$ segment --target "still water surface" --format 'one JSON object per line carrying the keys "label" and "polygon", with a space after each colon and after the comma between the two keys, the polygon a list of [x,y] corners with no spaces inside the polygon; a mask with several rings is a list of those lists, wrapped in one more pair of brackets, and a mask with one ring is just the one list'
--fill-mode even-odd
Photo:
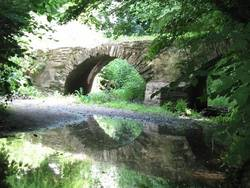
{"label": "still water surface", "polygon": [[167,127],[151,123],[143,123],[132,120],[119,118],[113,118],[102,116],[86,116],[85,121],[78,124],[42,129],[35,131],[17,134],[13,137],[3,138],[0,142],[3,143],[8,150],[9,160],[14,160],[21,163],[21,170],[8,178],[8,180],[13,187],[99,187],[174,187],[207,187],[217,184],[212,183],[202,182],[204,178],[200,172],[207,170],[197,160],[185,136],[169,135]]}

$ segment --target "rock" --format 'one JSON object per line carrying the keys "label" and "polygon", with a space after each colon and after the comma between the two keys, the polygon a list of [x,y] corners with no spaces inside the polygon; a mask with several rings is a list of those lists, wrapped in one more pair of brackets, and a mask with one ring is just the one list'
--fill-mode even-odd
{"label": "rock", "polygon": [[162,88],[168,85],[168,83],[161,81],[151,81],[146,84],[146,89],[145,94],[144,103],[150,105],[160,105],[162,101],[162,96],[161,96],[162,94],[160,93],[156,95],[153,95],[157,92]]}

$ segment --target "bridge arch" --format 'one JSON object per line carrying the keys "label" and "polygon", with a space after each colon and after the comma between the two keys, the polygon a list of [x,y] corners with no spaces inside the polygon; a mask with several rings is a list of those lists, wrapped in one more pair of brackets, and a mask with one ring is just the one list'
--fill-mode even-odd
{"label": "bridge arch", "polygon": [[101,70],[101,69],[111,61],[115,58],[105,55],[100,55],[93,57],[89,58],[80,64],[74,69],[70,72],[66,79],[65,83],[64,92],[66,94],[73,93],[80,88],[84,88],[83,89],[84,94],[85,94],[89,93],[92,87],[93,81],[97,73],[98,74]]}
{"label": "bridge arch", "polygon": [[148,43],[142,42],[130,43],[126,42],[128,43],[103,45],[95,48],[90,51],[90,55],[85,59],[77,65],[75,67],[68,75],[65,82],[64,91],[65,94],[73,93],[76,89],[83,88],[84,93],[86,94],[90,92],[92,87],[93,81],[96,75],[100,72],[103,67],[113,60],[117,58],[125,59],[130,64],[135,68],[145,81],[149,81],[152,77],[153,72],[151,66],[147,62],[145,58]]}
{"label": "bridge arch", "polygon": [[69,94],[74,93],[76,89],[83,88],[86,95],[89,91],[90,92],[95,75],[100,72],[103,67],[113,60],[117,58],[123,59],[125,60],[134,67],[146,82],[152,79],[153,75],[153,70],[151,66],[145,57],[150,41],[135,41],[133,42],[111,43],[101,45],[91,49],[81,48],[80,47],[74,48],[64,48],[49,50],[46,55],[42,55],[43,59],[45,56],[46,65],[44,69],[34,80],[37,85],[44,89],[51,90],[57,90],[65,94]]}

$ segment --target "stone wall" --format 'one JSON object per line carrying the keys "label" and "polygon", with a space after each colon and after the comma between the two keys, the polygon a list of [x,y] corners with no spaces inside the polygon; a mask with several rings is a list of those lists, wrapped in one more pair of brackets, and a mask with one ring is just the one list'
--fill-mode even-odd
{"label": "stone wall", "polygon": [[148,82],[146,86],[145,97],[144,103],[146,104],[153,105],[158,105],[162,104],[166,101],[169,100],[174,101],[182,98],[185,99],[187,98],[187,91],[182,87],[178,88],[174,91],[168,92],[164,92],[167,90],[158,91],[161,89],[168,86],[171,82],[175,81],[181,77],[181,69],[178,63],[183,60],[185,56],[184,53],[179,50],[175,48],[169,48],[164,50],[150,62],[150,64],[154,73],[152,78],[153,79]]}
{"label": "stone wall", "polygon": [[180,67],[178,63],[179,62],[184,59],[184,54],[179,50],[175,48],[169,48],[164,50],[151,61],[150,64],[151,65],[154,72],[154,74],[152,80],[167,82],[171,82],[176,80],[181,76]]}

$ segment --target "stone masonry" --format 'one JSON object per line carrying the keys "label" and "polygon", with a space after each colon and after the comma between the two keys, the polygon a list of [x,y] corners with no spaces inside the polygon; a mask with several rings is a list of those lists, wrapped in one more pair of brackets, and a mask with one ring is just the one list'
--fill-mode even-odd
{"label": "stone masonry", "polygon": [[79,88],[83,88],[86,95],[89,91],[90,92],[94,78],[101,69],[111,61],[116,58],[126,59],[129,63],[135,67],[135,68],[147,83],[147,86],[145,94],[145,103],[152,104],[161,104],[161,94],[152,97],[153,94],[170,82],[176,80],[180,74],[177,62],[180,60],[181,56],[178,50],[174,49],[174,48],[166,50],[161,53],[152,61],[148,61],[146,58],[147,51],[151,41],[134,41],[132,42],[112,43],[104,44],[94,48],[90,49],[78,47],[70,48],[69,47],[54,49],[43,51],[40,50],[36,52],[36,56],[38,63],[43,67],[32,76],[34,85],[45,91],[58,91],[65,94],[72,93]]}

